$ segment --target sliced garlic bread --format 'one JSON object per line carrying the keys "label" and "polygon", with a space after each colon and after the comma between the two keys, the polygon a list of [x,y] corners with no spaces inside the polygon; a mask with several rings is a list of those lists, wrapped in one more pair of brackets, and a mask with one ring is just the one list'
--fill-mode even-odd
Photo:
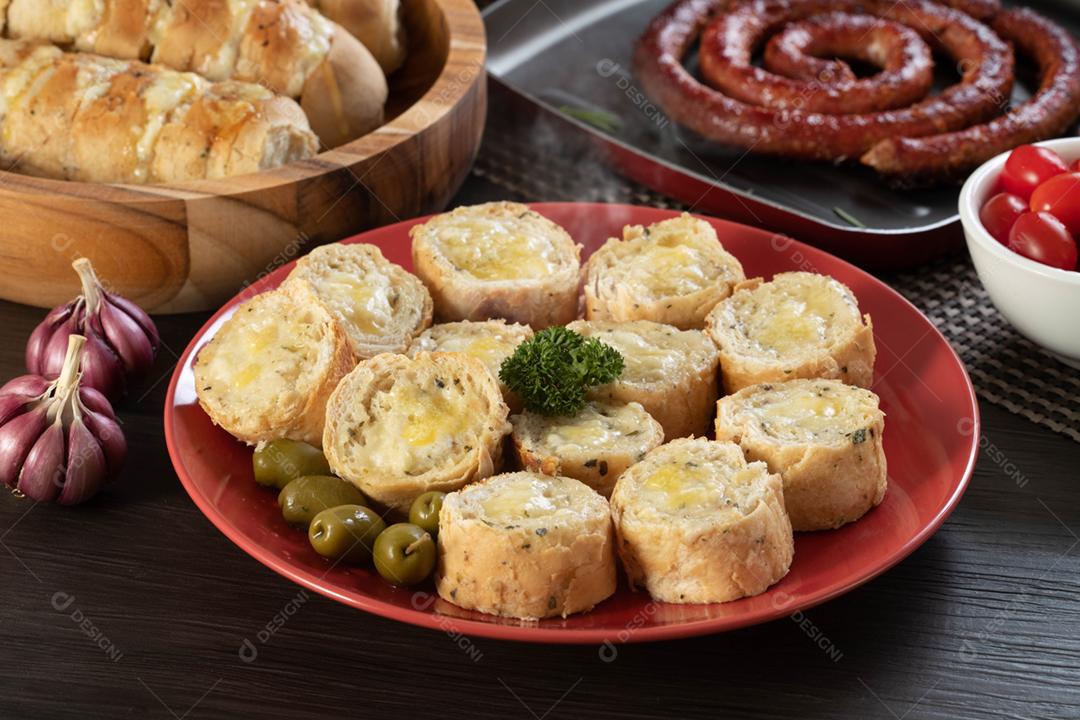
{"label": "sliced garlic bread", "polygon": [[577,316],[580,267],[580,248],[561,227],[522,204],[506,202],[455,208],[411,229],[414,270],[428,287],[435,301],[435,315],[441,321],[502,319],[529,325],[537,330],[569,322]]}
{"label": "sliced garlic bread", "polygon": [[446,496],[439,516],[439,556],[435,584],[441,598],[458,606],[486,613],[525,619],[563,616],[588,610],[614,593],[616,586],[615,557],[611,517],[607,501],[583,483],[567,478],[520,472],[495,476]]}
{"label": "sliced garlic bread", "polygon": [[677,603],[703,603],[724,602],[762,593],[787,573],[794,555],[792,527],[785,511],[781,477],[769,473],[765,463],[747,463],[738,445],[699,439],[679,439],[655,449],[620,477],[610,501],[618,540],[617,549],[632,585],[645,588],[655,601]]}
{"label": "sliced garlic bread", "polygon": [[276,291],[259,295],[241,305],[198,352],[193,368],[196,390],[200,404],[212,420],[237,438],[251,444],[266,440],[288,438],[321,445],[327,400],[340,380],[354,367],[355,361],[345,334],[327,311],[302,288],[295,292]]}
{"label": "sliced garlic bread", "polygon": [[382,352],[403,352],[414,336],[432,324],[433,302],[425,286],[419,279],[385,258],[378,247],[364,243],[350,244],[334,244],[318,247],[299,260],[285,282],[286,287],[301,283],[307,283],[316,297],[336,318],[348,335],[354,354],[360,359],[366,359]]}
{"label": "sliced garlic bread", "polygon": [[607,321],[575,321],[567,327],[587,337],[594,337],[612,346],[622,354],[625,362],[624,370],[616,382],[591,389],[589,397],[621,403],[639,402],[653,418],[661,424],[666,439],[706,434],[711,426],[717,395],[717,367],[719,359],[716,347],[700,330],[681,331],[670,325],[643,320],[622,323]]}
{"label": "sliced garlic bread", "polygon": [[495,473],[500,465],[503,438],[511,429],[498,384],[481,362],[461,353],[422,353],[413,358],[395,354],[382,354],[360,363],[335,389],[327,406],[323,448],[333,473],[354,484],[379,504],[405,511],[417,496],[431,490],[448,492]]}
{"label": "sliced garlic bread", "polygon": [[605,497],[610,496],[616,480],[628,467],[642,459],[647,452],[663,443],[664,430],[637,401],[624,404],[604,401],[591,401],[573,417],[554,417],[528,412],[510,417],[513,428],[512,437],[518,461],[524,469],[549,475],[570,477],[585,483]]}
{"label": "sliced garlic bread", "polygon": [[[498,381],[501,363],[511,355],[520,344],[533,336],[533,330],[527,325],[509,324],[502,320],[466,321],[436,324],[413,339],[406,352],[411,357],[421,352],[461,352],[472,356],[481,361]],[[506,401],[512,412],[518,412],[521,407],[520,398],[500,382],[500,388]]]}
{"label": "sliced garlic bread", "polygon": [[681,329],[702,329],[707,315],[717,303],[730,295],[736,283],[746,279],[739,260],[724,250],[713,227],[707,222],[684,213],[680,216],[648,226],[626,226],[622,239],[611,238],[587,261],[584,294],[587,319],[625,321],[644,319],[673,325]]}
{"label": "sliced garlic bread", "polygon": [[882,501],[887,488],[886,459],[883,448],[884,417],[875,393],[833,380],[801,379],[775,384],[763,384],[749,387],[719,400],[715,426],[717,440],[730,440],[740,445],[748,459],[762,461],[783,478],[785,505],[795,531],[805,531],[835,528],[858,519]]}
{"label": "sliced garlic bread", "polygon": [[876,353],[870,315],[860,316],[857,300],[849,288],[833,278],[808,272],[789,272],[776,275],[770,283],[758,278],[739,284],[732,296],[718,304],[708,316],[706,330],[720,348],[720,361],[725,391],[732,393],[750,385],[801,378],[831,378],[862,387],[870,387],[873,380],[873,366]]}

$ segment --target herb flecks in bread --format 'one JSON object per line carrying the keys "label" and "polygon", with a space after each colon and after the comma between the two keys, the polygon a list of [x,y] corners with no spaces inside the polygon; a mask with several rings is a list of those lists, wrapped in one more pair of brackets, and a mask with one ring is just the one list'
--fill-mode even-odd
{"label": "herb flecks in bread", "polygon": [[512,356],[503,361],[500,371],[500,378],[507,386],[521,397],[527,409],[545,415],[573,415],[584,407],[587,389],[612,382],[621,375],[624,365],[623,357],[617,350],[595,339],[585,337],[564,327],[552,327],[541,331],[518,347]]}

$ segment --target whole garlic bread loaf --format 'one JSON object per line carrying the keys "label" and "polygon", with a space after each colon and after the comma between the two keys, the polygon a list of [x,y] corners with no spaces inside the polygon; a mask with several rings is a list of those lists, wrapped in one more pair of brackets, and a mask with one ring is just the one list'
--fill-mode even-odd
{"label": "whole garlic bread loaf", "polygon": [[884,419],[877,396],[868,390],[847,385],[835,380],[801,379],[782,383],[751,386],[719,400],[716,422],[716,439],[736,442],[750,460],[761,460],[783,479],[785,505],[795,531],[831,529],[856,520],[881,502],[887,490],[887,466],[883,447]]}
{"label": "whole garlic bread loaf", "polygon": [[436,588],[441,598],[458,606],[486,613],[526,619],[562,616],[587,611],[614,593],[616,586],[615,558],[611,517],[607,501],[581,482],[568,478],[521,472],[495,476],[446,496],[439,516],[439,557],[436,573]]}
{"label": "whole garlic bread loaf", "polygon": [[6,165],[25,173],[70,180],[135,184],[221,178],[270,168],[315,155],[318,142],[296,102],[253,84],[233,82],[211,83],[192,73],[182,73],[133,61],[120,61],[83,53],[65,53],[52,46],[0,39],[0,157]]}
{"label": "whole garlic bread loaf", "polygon": [[584,287],[586,319],[628,321],[643,319],[673,325],[681,329],[702,329],[707,315],[718,302],[730,295],[736,283],[746,279],[739,260],[724,250],[712,225],[685,213],[680,216],[645,227],[629,226],[624,229],[622,239],[611,238],[588,259]]}
{"label": "whole garlic bread loaf", "polygon": [[519,465],[527,470],[553,476],[567,476],[585,483],[605,497],[609,497],[619,476],[631,465],[641,460],[648,452],[663,443],[664,429],[636,402],[623,404],[604,401],[589,401],[581,411],[572,417],[543,415],[527,411],[511,417],[513,427],[512,438]]}
{"label": "whole garlic bread loaf", "polygon": [[644,320],[623,323],[608,321],[578,321],[568,324],[568,328],[585,336],[595,338],[613,347],[620,352],[624,360],[624,370],[617,381],[590,389],[590,398],[621,403],[638,402],[662,427],[666,439],[706,434],[711,427],[717,396],[717,368],[719,357],[715,345],[699,330],[680,331],[673,326]]}
{"label": "whole garlic bread loaf", "polygon": [[285,282],[286,286],[303,283],[308,285],[312,293],[340,323],[349,337],[352,350],[358,359],[367,359],[383,352],[403,352],[416,335],[431,325],[433,309],[432,299],[425,286],[419,279],[385,258],[378,247],[364,243],[326,245],[317,248],[299,260]]}
{"label": "whole garlic bread loaf", "polygon": [[8,37],[28,40],[47,41],[125,60],[148,60],[172,69],[197,73],[212,81],[231,80],[261,84],[276,93],[299,100],[315,132],[325,147],[336,147],[381,125],[388,88],[381,68],[362,43],[302,0],[186,0],[177,3],[164,0],[10,0],[5,11]]}
{"label": "whole garlic bread loaf", "polygon": [[760,594],[787,574],[794,555],[792,528],[785,510],[781,479],[760,462],[747,463],[738,445],[699,439],[677,439],[649,453],[644,460],[628,469],[617,482],[611,501],[618,551],[632,586],[644,587],[656,601],[675,603],[716,603]]}
{"label": "whole garlic bread loaf", "polygon": [[448,492],[496,473],[502,460],[502,440],[509,432],[508,411],[495,380],[480,361],[460,353],[422,353],[413,358],[395,354],[382,354],[362,362],[340,382],[327,404],[323,449],[334,473],[358,486],[366,495],[383,505],[406,512],[414,499],[425,492],[434,490]]}
{"label": "whole garlic bread loaf", "polygon": [[[528,325],[512,324],[500,319],[484,321],[465,321],[435,324],[413,339],[406,352],[411,357],[423,352],[461,352],[480,360],[497,381],[499,378],[500,368],[504,360],[513,354],[518,345],[533,337],[533,331]],[[500,381],[504,400],[513,413],[521,410],[521,399]]]}
{"label": "whole garlic bread loaf", "polygon": [[281,438],[301,440],[317,446],[321,444],[327,401],[337,384],[352,368],[355,362],[344,333],[327,311],[302,292],[278,290],[260,295],[242,304],[197,353],[193,367],[195,385],[200,404],[213,421],[237,438],[250,444]]}
{"label": "whole garlic bread loaf", "polygon": [[502,319],[528,325],[537,330],[569,322],[577,316],[580,266],[580,248],[562,228],[524,205],[507,202],[491,203],[456,208],[410,230],[415,271],[428,287],[435,301],[435,315],[441,321]]}
{"label": "whole garlic bread loaf", "polygon": [[738,285],[734,294],[717,305],[708,317],[706,330],[720,348],[720,361],[725,391],[732,393],[750,385],[801,378],[831,378],[862,387],[870,387],[873,380],[873,367],[876,353],[870,316],[861,316],[856,298],[849,288],[833,278],[808,272],[779,273],[769,283],[757,278]]}

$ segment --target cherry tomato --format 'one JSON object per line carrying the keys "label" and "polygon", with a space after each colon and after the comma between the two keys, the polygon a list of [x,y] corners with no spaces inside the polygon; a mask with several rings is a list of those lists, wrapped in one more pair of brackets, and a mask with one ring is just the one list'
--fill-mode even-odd
{"label": "cherry tomato", "polygon": [[1004,191],[1019,196],[1027,202],[1037,186],[1051,177],[1068,171],[1068,166],[1056,153],[1046,148],[1022,144],[1011,152],[1005,164],[1001,177],[1001,186]]}
{"label": "cherry tomato", "polygon": [[990,198],[982,207],[979,214],[980,220],[988,232],[997,240],[1003,244],[1007,244],[1010,230],[1017,219],[1029,209],[1024,200],[1017,196],[1007,193],[1000,193]]}
{"label": "cherry tomato", "polygon": [[1011,229],[1007,245],[1010,249],[1028,258],[1044,264],[1066,270],[1075,270],[1077,266],[1078,252],[1076,242],[1063,224],[1051,214],[1043,212],[1026,212],[1018,218]]}
{"label": "cherry tomato", "polygon": [[1074,237],[1080,234],[1080,172],[1054,176],[1037,187],[1032,195],[1030,203],[1030,209],[1035,212],[1048,212],[1062,222]]}

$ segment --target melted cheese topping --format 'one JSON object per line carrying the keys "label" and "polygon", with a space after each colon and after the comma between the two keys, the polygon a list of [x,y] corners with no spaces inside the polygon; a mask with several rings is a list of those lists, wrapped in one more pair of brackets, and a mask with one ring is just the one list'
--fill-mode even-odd
{"label": "melted cheese topping", "polygon": [[552,516],[561,508],[566,507],[568,497],[555,491],[551,484],[537,479],[524,478],[509,482],[504,482],[493,488],[491,494],[480,502],[482,509],[487,519],[497,522],[509,522],[523,518],[539,518]]}
{"label": "melted cheese topping", "polygon": [[459,446],[467,445],[474,434],[469,431],[478,418],[470,410],[464,396],[446,387],[440,389],[433,379],[423,386],[414,381],[403,380],[397,382],[388,390],[381,391],[371,400],[371,415],[377,419],[367,424],[365,442],[372,466],[413,474],[423,473],[445,460],[447,455],[456,452]]}
{"label": "melted cheese topping", "polygon": [[635,257],[628,269],[630,281],[650,289],[658,296],[667,296],[687,294],[698,291],[715,281],[715,277],[707,273],[705,265],[707,261],[697,249],[686,245],[654,245]]}
{"label": "melted cheese topping", "polygon": [[669,381],[673,375],[683,372],[688,365],[696,367],[702,363],[706,354],[716,352],[711,343],[701,331],[680,331],[672,327],[639,321],[619,324],[604,324],[585,322],[575,322],[569,327],[585,335],[594,337],[610,345],[620,352],[624,359],[624,369],[619,382],[646,384]]}
{"label": "melted cheese topping", "polygon": [[810,381],[794,381],[779,385],[768,391],[761,391],[746,397],[744,408],[756,417],[761,429],[774,436],[801,441],[822,440],[848,434],[871,423],[874,407],[873,395],[867,391],[834,382]]}
{"label": "melted cheese topping", "polygon": [[157,75],[144,93],[143,100],[148,119],[136,144],[137,165],[134,174],[136,180],[140,182],[146,181],[153,158],[153,153],[156,142],[162,128],[174,110],[181,105],[190,102],[203,88],[205,84],[198,76],[190,73],[184,73],[163,71]]}
{"label": "melted cheese topping", "polygon": [[756,471],[748,469],[737,470],[717,461],[678,460],[662,464],[654,469],[640,482],[639,489],[640,498],[644,505],[661,514],[695,517],[707,517],[711,520],[723,521],[728,516],[742,513],[744,509],[740,507],[750,483],[760,475]]}
{"label": "melted cheese topping", "polygon": [[443,256],[457,269],[479,280],[495,281],[542,278],[552,273],[558,266],[556,249],[551,240],[536,233],[534,226],[519,222],[512,218],[474,217],[449,215],[440,223],[438,244]]}
{"label": "melted cheese topping", "polygon": [[354,328],[366,335],[381,335],[392,325],[394,309],[390,301],[392,286],[389,276],[378,272],[371,272],[362,276],[342,270],[325,269],[319,276],[316,282],[319,295]]}
{"label": "melted cheese topping", "polygon": [[618,443],[632,433],[640,431],[643,418],[641,414],[628,405],[600,405],[590,403],[574,417],[551,418],[549,427],[543,437],[544,444],[557,454],[575,451],[608,448]]}
{"label": "melted cheese topping", "polygon": [[6,117],[10,107],[27,97],[33,97],[32,93],[28,92],[36,79],[40,77],[61,54],[60,50],[52,46],[43,45],[35,49],[19,63],[0,74],[0,118]]}
{"label": "melted cheese topping", "polygon": [[304,319],[285,317],[263,304],[263,312],[246,313],[239,318],[243,321],[229,326],[228,332],[221,335],[214,354],[204,371],[214,387],[225,384],[230,391],[251,393],[251,397],[269,398],[274,403],[277,397],[297,392],[297,385],[316,351],[310,347]]}
{"label": "melted cheese topping", "polygon": [[738,305],[737,316],[743,334],[757,350],[780,356],[800,353],[811,347],[827,344],[833,329],[839,323],[858,321],[858,310],[853,299],[838,281],[820,276],[801,274],[788,277],[761,286],[750,294],[759,296],[759,302],[743,302]]}

